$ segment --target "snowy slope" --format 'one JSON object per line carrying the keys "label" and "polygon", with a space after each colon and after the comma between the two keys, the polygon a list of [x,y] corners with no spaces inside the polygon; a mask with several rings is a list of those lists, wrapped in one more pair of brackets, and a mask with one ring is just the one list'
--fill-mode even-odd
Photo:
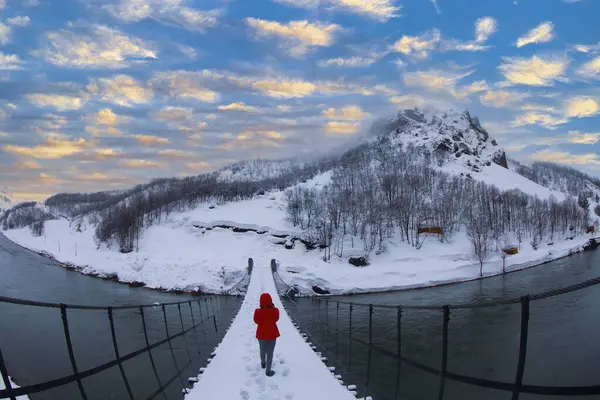
{"label": "snowy slope", "polygon": [[[300,399],[313,400],[346,400],[357,399],[347,389],[338,382],[317,355],[302,338],[284,309],[275,287],[269,263],[255,264],[245,299],[236,318],[216,351],[216,355],[202,374],[198,376],[199,381],[184,399],[189,400],[218,399],[223,400],[255,399],[268,400]],[[254,311],[259,305],[259,296],[265,292],[271,294],[275,305],[280,311],[280,318],[277,324],[281,335],[277,340],[272,368],[275,373],[274,377],[267,377],[260,365],[259,348],[255,335],[256,325],[253,320]]]}
{"label": "snowy slope", "polygon": [[275,178],[285,173],[291,172],[294,167],[299,167],[304,165],[293,160],[273,160],[258,159],[240,162],[228,166],[216,171],[213,173],[219,181],[231,182],[240,181],[256,181],[264,179]]}
{"label": "snowy slope", "polygon": [[12,205],[12,197],[10,193],[8,192],[6,187],[5,187],[1,189],[0,190],[0,214],[1,214],[3,210],[10,208]]}

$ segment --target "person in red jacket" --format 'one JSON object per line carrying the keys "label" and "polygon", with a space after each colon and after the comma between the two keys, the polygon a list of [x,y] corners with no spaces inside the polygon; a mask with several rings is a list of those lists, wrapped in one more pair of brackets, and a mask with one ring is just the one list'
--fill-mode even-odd
{"label": "person in red jacket", "polygon": [[263,293],[260,297],[260,308],[255,309],[254,317],[254,321],[257,325],[256,336],[259,342],[260,351],[261,367],[266,370],[266,375],[270,377],[276,373],[272,370],[272,364],[274,351],[276,340],[280,335],[276,322],[279,320],[279,309],[274,306],[271,296],[267,293]]}

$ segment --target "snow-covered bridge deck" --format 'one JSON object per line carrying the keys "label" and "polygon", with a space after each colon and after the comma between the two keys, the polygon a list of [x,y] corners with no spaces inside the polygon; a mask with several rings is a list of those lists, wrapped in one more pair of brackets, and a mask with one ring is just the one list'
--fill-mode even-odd
{"label": "snow-covered bridge deck", "polygon": [[[222,342],[216,350],[213,359],[185,399],[190,400],[323,400],[356,400],[355,396],[337,380],[300,334],[283,308],[275,287],[270,267],[254,266],[247,293],[239,312]],[[264,292],[270,293],[276,306],[280,308],[280,320],[278,324],[281,336],[277,341],[273,363],[273,370],[277,373],[272,377],[267,377],[260,365],[258,342],[255,338],[256,325],[253,321],[254,309],[258,307],[260,294]]]}

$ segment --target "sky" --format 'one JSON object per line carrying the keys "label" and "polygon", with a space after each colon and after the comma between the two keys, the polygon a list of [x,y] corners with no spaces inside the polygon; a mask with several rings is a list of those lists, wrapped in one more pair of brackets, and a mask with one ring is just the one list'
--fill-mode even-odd
{"label": "sky", "polygon": [[600,0],[66,0],[0,0],[0,183],[17,201],[41,200],[57,192],[85,192],[126,188],[158,177],[187,176],[211,171],[237,161],[255,158],[281,158],[317,154],[341,146],[366,132],[375,118],[390,118],[403,108],[468,108],[512,158],[527,161],[550,161],[568,164],[600,177],[600,29],[597,24]]}

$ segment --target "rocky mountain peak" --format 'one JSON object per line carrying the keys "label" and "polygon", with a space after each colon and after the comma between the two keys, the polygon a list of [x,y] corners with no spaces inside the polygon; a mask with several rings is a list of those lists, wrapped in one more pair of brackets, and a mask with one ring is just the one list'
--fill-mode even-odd
{"label": "rocky mountain peak", "polygon": [[400,111],[395,119],[389,122],[386,128],[396,140],[405,145],[411,144],[436,155],[438,159],[443,159],[447,162],[453,162],[461,164],[476,172],[480,170],[482,166],[494,163],[507,168],[506,156],[503,150],[484,128],[478,118],[470,114],[468,110],[450,110],[442,112],[428,112],[415,108]]}

